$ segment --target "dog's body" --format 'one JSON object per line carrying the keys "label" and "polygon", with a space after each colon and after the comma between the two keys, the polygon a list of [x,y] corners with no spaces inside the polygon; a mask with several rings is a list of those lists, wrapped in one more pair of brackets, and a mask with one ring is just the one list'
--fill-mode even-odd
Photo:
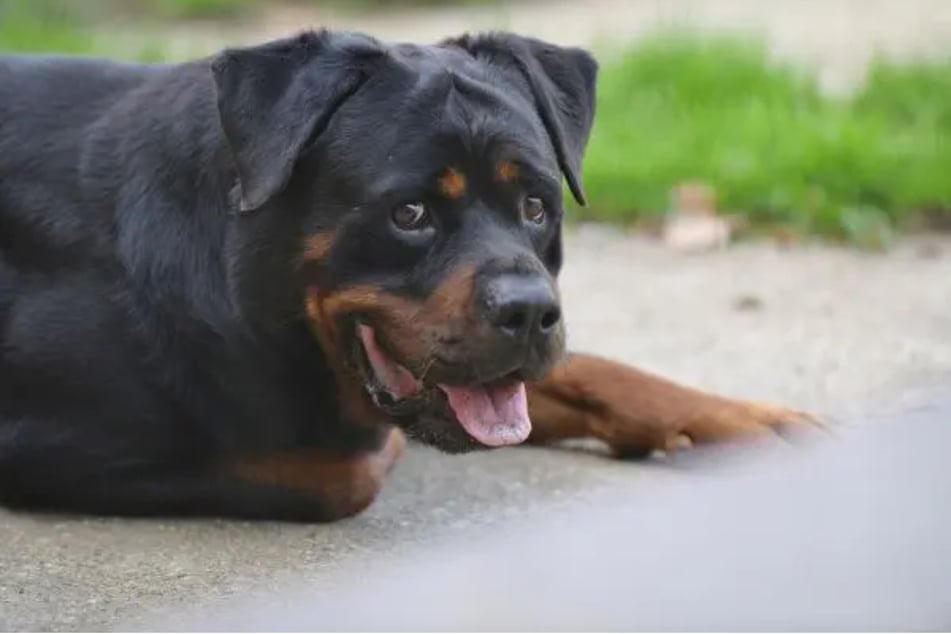
{"label": "dog's body", "polygon": [[465,38],[431,47],[391,47],[358,35],[320,32],[181,65],[149,66],[51,58],[0,58],[0,502],[15,507],[133,515],[199,514],[324,521],[353,514],[369,504],[403,445],[397,428],[448,451],[519,442],[527,436],[526,397],[537,443],[593,434],[623,452],[670,448],[686,441],[715,440],[803,419],[791,412],[702,394],[613,363],[583,356],[559,365],[564,341],[554,281],[561,264],[559,170],[580,199],[580,161],[593,116],[595,63],[586,53],[512,36]]}

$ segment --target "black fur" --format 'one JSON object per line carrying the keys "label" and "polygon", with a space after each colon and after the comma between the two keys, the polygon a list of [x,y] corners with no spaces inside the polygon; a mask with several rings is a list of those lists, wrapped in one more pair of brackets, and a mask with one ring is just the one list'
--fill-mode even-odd
{"label": "black fur", "polygon": [[[476,160],[485,147],[499,143],[515,148],[529,161],[560,214],[559,168],[580,199],[580,161],[593,116],[595,63],[586,53],[503,34],[427,47],[391,46],[357,34],[319,32],[180,65],[130,65],[87,59],[0,57],[0,501],[8,506],[124,515],[195,514],[321,520],[329,513],[302,493],[248,484],[223,475],[218,466],[238,457],[314,447],[349,452],[375,447],[380,435],[343,419],[331,369],[305,318],[298,261],[307,235],[335,231],[334,257],[319,275],[329,289],[374,280],[397,285],[405,295],[424,297],[437,285],[447,265],[489,233],[484,219],[460,224],[439,248],[420,249],[390,236],[384,209],[422,191],[439,167]],[[523,248],[540,253],[553,276],[560,265],[560,229],[528,234],[499,216],[492,226],[503,226]]]}

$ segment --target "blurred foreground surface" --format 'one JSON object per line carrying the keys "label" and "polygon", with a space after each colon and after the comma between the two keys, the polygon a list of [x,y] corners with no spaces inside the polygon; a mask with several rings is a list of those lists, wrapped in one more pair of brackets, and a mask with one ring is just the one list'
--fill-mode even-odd
{"label": "blurred foreground surface", "polygon": [[[0,510],[0,630],[111,630],[138,618],[165,628],[169,612],[225,609],[219,602],[259,592],[288,597],[296,619],[317,616],[306,606],[297,608],[301,579],[347,590],[342,572],[355,571],[370,581],[393,573],[392,556],[412,556],[434,544],[463,540],[460,556],[466,558],[473,533],[494,548],[547,531],[570,531],[574,519],[599,526],[598,513],[632,513],[631,523],[654,522],[650,539],[661,540],[666,529],[664,503],[673,485],[683,485],[685,495],[702,500],[718,471],[659,462],[639,464],[613,462],[588,453],[524,448],[454,458],[416,447],[397,468],[377,503],[359,518],[323,527],[214,521],[129,521],[13,515]],[[760,245],[740,245],[721,253],[692,257],[673,254],[655,243],[592,226],[569,234],[563,286],[571,347],[612,356],[708,389],[793,405],[833,416],[862,432],[917,411],[948,423],[947,411],[930,407],[951,393],[951,284],[948,280],[951,241],[910,242],[886,256],[810,247],[783,251]],[[942,462],[930,461],[931,452],[946,452],[942,436],[922,426],[898,431],[902,450],[923,452],[919,458],[890,457],[858,467],[826,468],[822,479],[833,489],[842,477],[847,491],[869,479],[857,500],[881,490],[880,505],[890,505],[902,478],[931,477],[919,492],[946,509],[947,491],[939,495],[933,488],[950,477]],[[877,527],[881,506],[868,509],[828,509],[843,514],[835,550],[866,535],[856,548],[884,539],[879,531],[918,529],[896,511]],[[751,544],[751,554],[734,574],[756,569],[759,551],[775,541],[787,543],[814,523],[819,536],[837,520],[817,505],[786,531]],[[674,533],[685,558],[711,542],[689,532],[709,526],[725,530],[742,508],[712,505],[699,525]],[[547,554],[560,575],[572,582],[584,568],[583,553],[611,536],[579,535],[573,556],[564,545]],[[686,566],[685,584],[715,579],[714,588],[742,599],[741,589],[711,564],[711,577],[696,577],[701,567],[676,560],[666,574]],[[590,615],[588,609],[526,587],[511,592],[511,601],[547,602],[578,610],[573,618]],[[677,551],[664,542],[634,543],[623,552],[650,568],[653,551]],[[594,505],[591,519],[563,514],[566,506],[593,500],[608,491],[609,502]],[[775,509],[757,501],[766,522],[787,503],[785,484],[773,489]],[[845,550],[876,574],[885,568],[874,549],[866,554]],[[818,550],[815,561],[800,556],[792,570],[807,574],[828,554]],[[911,562],[917,548],[931,548],[936,564],[942,555],[925,535],[907,551]],[[858,573],[828,595],[861,590]],[[921,585],[920,593],[951,587],[937,572],[934,583]],[[592,554],[602,561],[619,557],[620,548],[606,547]],[[509,522],[529,520],[532,534],[521,535]],[[812,503],[801,493],[787,502],[799,510]],[[899,568],[881,583],[900,583],[906,570]],[[625,601],[629,613],[606,613],[619,618],[634,611],[634,594]],[[412,607],[436,604],[421,592]],[[481,597],[470,602],[473,610],[489,604]],[[677,613],[690,601],[678,596]],[[649,576],[621,577],[632,584]]]}
{"label": "blurred foreground surface", "polygon": [[153,627],[209,631],[817,631],[942,630],[951,624],[951,508],[945,502],[951,494],[951,470],[945,448],[951,440],[951,401],[841,439],[803,456],[771,456],[772,462],[706,479],[703,483],[669,484],[635,495],[620,487],[545,517],[513,522],[489,531],[474,531],[400,557],[384,557],[375,567],[347,571],[321,583],[263,596],[243,596],[222,608],[151,622]]}

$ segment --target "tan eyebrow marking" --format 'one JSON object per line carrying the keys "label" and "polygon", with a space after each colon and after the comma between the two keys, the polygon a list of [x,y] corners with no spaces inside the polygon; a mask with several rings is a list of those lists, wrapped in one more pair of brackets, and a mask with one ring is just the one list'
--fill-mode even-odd
{"label": "tan eyebrow marking", "polygon": [[510,161],[504,160],[497,163],[495,172],[496,178],[499,182],[507,183],[511,183],[519,178],[520,172],[518,165]]}
{"label": "tan eyebrow marking", "polygon": [[440,191],[448,198],[454,200],[458,200],[465,196],[467,187],[467,180],[464,174],[454,168],[449,168],[439,180]]}

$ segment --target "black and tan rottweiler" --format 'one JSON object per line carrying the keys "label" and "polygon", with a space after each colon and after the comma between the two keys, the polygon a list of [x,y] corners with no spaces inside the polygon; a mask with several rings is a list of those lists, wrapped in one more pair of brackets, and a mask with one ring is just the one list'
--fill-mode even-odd
{"label": "black and tan rottweiler", "polygon": [[589,53],[507,33],[465,36],[430,46],[392,45],[358,34],[320,30],[179,65],[129,65],[100,60],[35,57],[0,57],[0,499],[7,507],[114,515],[203,515],[327,522],[354,514],[370,505],[408,436],[449,452],[586,437],[600,438],[622,456],[769,432],[787,423],[809,425],[809,418],[794,411],[702,393],[605,359],[567,353],[556,279],[562,263],[563,178],[574,198],[583,203],[582,158],[594,117],[597,64]]}

